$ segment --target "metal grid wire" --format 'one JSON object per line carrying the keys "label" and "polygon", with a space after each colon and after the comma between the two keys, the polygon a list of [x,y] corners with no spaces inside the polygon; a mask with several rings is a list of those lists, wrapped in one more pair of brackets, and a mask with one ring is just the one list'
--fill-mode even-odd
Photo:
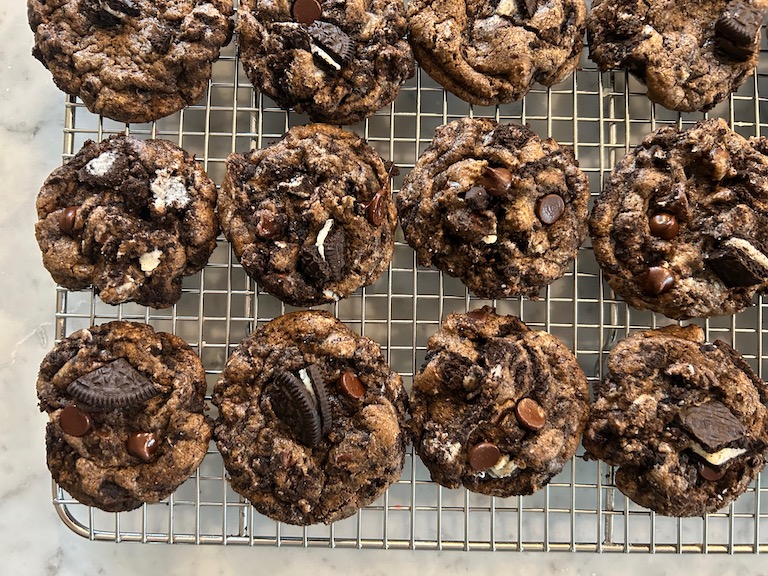
{"label": "metal grid wire", "polygon": [[[412,452],[407,455],[403,476],[381,498],[352,517],[329,526],[297,527],[276,523],[259,514],[230,488],[220,456],[213,443],[200,469],[167,500],[126,513],[107,513],[79,504],[54,484],[54,505],[64,523],[75,532],[93,540],[286,546],[620,552],[768,552],[768,495],[759,478],[733,505],[704,518],[681,519],[662,517],[631,502],[614,487],[612,467],[582,458],[582,450],[548,486],[531,496],[502,499],[442,488],[430,481],[428,471]],[[685,127],[706,116],[721,116],[743,136],[767,135],[768,123],[768,69],[763,39],[761,67],[740,91],[708,115],[673,113],[649,103],[643,86],[623,72],[600,73],[584,53],[574,77],[551,89],[536,87],[523,101],[496,107],[473,107],[449,94],[420,71],[405,85],[396,101],[363,123],[349,128],[363,136],[387,159],[393,160],[401,170],[392,185],[395,193],[440,124],[468,115],[527,124],[537,133],[573,147],[595,196],[615,163],[648,133],[666,123]],[[602,377],[605,356],[617,341],[635,331],[671,322],[662,316],[630,309],[603,283],[588,240],[567,275],[542,291],[540,300],[515,299],[492,301],[474,299],[458,280],[419,266],[399,230],[393,262],[377,283],[340,302],[325,307],[354,330],[377,341],[408,387],[424,358],[427,340],[447,314],[491,303],[501,312],[518,315],[533,328],[547,330],[562,339],[574,352],[592,385]],[[253,328],[291,309],[259,289],[241,268],[222,237],[210,261],[202,272],[185,280],[182,299],[172,309],[152,310],[132,304],[109,307],[88,291],[72,292],[59,288],[56,295],[56,338],[61,338],[75,330],[117,319],[142,321],[182,337],[202,356],[210,392],[230,353]],[[76,98],[66,99],[63,159],[70,158],[87,139],[99,139],[124,131],[140,138],[158,137],[173,141],[198,157],[213,180],[221,184],[227,154],[271,144],[293,125],[308,123],[307,117],[281,109],[252,88],[230,44],[216,64],[205,100],[152,124],[126,126],[90,114]],[[700,321],[710,339],[721,338],[735,346],[762,376],[766,367],[763,299],[737,316]]]}

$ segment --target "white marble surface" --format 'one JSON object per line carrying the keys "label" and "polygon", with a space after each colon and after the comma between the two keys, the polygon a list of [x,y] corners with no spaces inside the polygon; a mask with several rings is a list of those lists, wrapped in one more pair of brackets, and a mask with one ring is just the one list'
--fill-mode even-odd
{"label": "white marble surface", "polygon": [[90,542],[73,534],[60,521],[51,504],[50,481],[44,458],[44,417],[37,410],[34,386],[38,363],[53,343],[54,286],[41,264],[33,234],[35,194],[44,178],[59,163],[62,144],[63,98],[42,66],[31,57],[32,33],[28,30],[23,0],[2,0],[0,7],[0,175],[4,208],[0,212],[0,295],[0,391],[0,569],[0,574],[29,575],[162,574],[173,575],[254,573],[335,573],[382,574],[418,573],[425,576],[500,571],[517,574],[630,574],[635,573],[721,575],[768,574],[768,564],[758,556],[701,556],[535,553],[399,551],[261,548]]}

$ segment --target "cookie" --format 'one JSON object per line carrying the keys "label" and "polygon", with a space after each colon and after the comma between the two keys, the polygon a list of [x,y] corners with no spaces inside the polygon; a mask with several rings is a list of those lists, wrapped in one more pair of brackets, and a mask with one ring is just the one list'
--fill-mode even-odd
{"label": "cookie", "polygon": [[149,325],[116,321],[75,332],[61,341],[43,358],[37,382],[38,406],[50,417],[46,430],[47,463],[55,482],[81,503],[111,512],[126,511],[167,497],[195,471],[205,456],[212,433],[212,421],[204,415],[205,371],[199,358],[180,337],[153,330]]}
{"label": "cookie", "polygon": [[403,0],[352,0],[345,2],[330,0],[241,0],[238,9],[237,31],[240,60],[252,84],[280,105],[308,115],[313,121],[335,124],[353,124],[361,121],[394,100],[404,82],[415,73],[415,63],[411,49],[405,37],[407,30]]}
{"label": "cookie", "polygon": [[406,177],[396,200],[401,225],[407,242],[416,252],[418,263],[423,266],[433,266],[452,276],[459,277],[472,292],[483,298],[500,298],[521,295],[537,298],[541,288],[561,277],[571,263],[585,237],[589,186],[588,178],[580,171],[571,150],[550,139],[543,140],[526,127],[479,118],[463,118],[439,127],[431,144],[419,158],[414,168]]}
{"label": "cookie", "polygon": [[587,9],[585,0],[495,0],[410,0],[407,7],[409,38],[419,65],[434,79],[449,91],[471,104],[490,105],[520,100],[536,82],[550,87],[562,81],[574,71],[582,51]]}
{"label": "cookie", "polygon": [[161,118],[199,101],[206,91],[213,63],[219,56],[220,49],[230,41],[233,28],[233,0],[27,0],[29,24],[35,35],[33,54],[50,71],[57,86],[66,93],[80,97],[90,111],[121,122],[148,122]]}
{"label": "cookie", "polygon": [[617,344],[607,357],[607,377],[596,387],[593,407],[583,440],[587,457],[600,459],[616,467],[615,484],[627,496],[635,502],[660,514],[674,516],[699,516],[722,509],[745,491],[765,465],[768,446],[768,411],[764,405],[768,399],[768,387],[755,374],[749,365],[731,346],[719,340],[708,344],[700,327],[692,325],[684,327],[674,326],[635,334]]}
{"label": "cookie", "polygon": [[757,64],[762,21],[768,6],[768,0],[716,0],[704,2],[697,0],[679,0],[675,2],[660,0],[593,0],[588,21],[588,37],[590,56],[602,71],[624,67],[646,85],[649,99],[669,109],[679,111],[708,111],[737,89],[753,72]]}
{"label": "cookie", "polygon": [[620,161],[607,179],[590,216],[589,225],[595,255],[611,288],[634,307],[659,312],[676,319],[732,314],[752,304],[752,297],[768,287],[768,141],[764,138],[747,140],[729,129],[723,119],[700,121],[685,132],[673,127],[664,127],[646,137],[639,146]]}
{"label": "cookie", "polygon": [[389,368],[377,344],[352,332],[328,313],[317,311],[301,311],[282,316],[260,327],[240,343],[229,359],[214,389],[213,402],[219,409],[214,435],[232,486],[260,512],[275,520],[297,525],[333,522],[348,517],[377,498],[401,475],[407,438],[406,421],[407,397],[400,376]]}
{"label": "cookie", "polygon": [[280,141],[267,148],[228,156],[226,175],[219,194],[218,213],[222,228],[243,268],[269,293],[293,306],[309,306],[337,301],[348,296],[360,287],[373,283],[388,266],[394,251],[394,234],[397,222],[396,210],[390,192],[389,177],[394,168],[390,163],[383,161],[376,151],[357,135],[329,125],[316,124],[291,128]]}
{"label": "cookie", "polygon": [[117,135],[101,142],[87,141],[78,153],[47,178],[38,195],[35,234],[42,253],[43,263],[57,283],[68,289],[77,290],[92,286],[104,303],[115,304],[131,301],[155,308],[169,307],[181,298],[182,277],[196,273],[203,268],[215,247],[218,225],[215,214],[216,187],[193,157],[170,142],[162,140],[139,140],[123,135]]}

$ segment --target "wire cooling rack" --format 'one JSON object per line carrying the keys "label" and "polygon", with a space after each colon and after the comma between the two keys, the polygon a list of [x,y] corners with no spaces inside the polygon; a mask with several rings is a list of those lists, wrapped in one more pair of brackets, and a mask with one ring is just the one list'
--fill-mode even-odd
{"label": "wire cooling rack", "polygon": [[[125,513],[107,513],[80,504],[54,484],[54,505],[64,523],[76,533],[93,540],[239,545],[306,546],[374,548],[626,552],[768,552],[768,492],[759,479],[734,504],[705,518],[664,518],[631,502],[614,487],[612,467],[582,458],[582,450],[547,487],[531,496],[502,499],[442,488],[432,482],[426,469],[412,452],[407,455],[403,475],[381,498],[352,517],[329,526],[297,527],[276,523],[259,514],[230,488],[220,456],[213,443],[199,470],[167,500]],[[473,107],[447,93],[421,71],[405,85],[396,101],[363,123],[348,128],[365,137],[385,158],[393,160],[401,170],[392,185],[395,193],[440,124],[465,116],[485,116],[528,125],[538,134],[572,146],[596,196],[605,177],[622,155],[651,131],[665,124],[687,126],[706,116],[725,118],[742,136],[768,135],[768,78],[765,39],[761,64],[755,76],[735,95],[708,115],[674,113],[649,103],[643,86],[623,72],[600,73],[584,53],[574,77],[551,89],[536,87],[523,101],[496,107]],[[393,262],[377,283],[340,302],[325,307],[354,330],[377,341],[408,387],[424,358],[427,340],[447,314],[491,303],[501,312],[518,315],[533,328],[547,330],[562,339],[575,353],[591,384],[601,379],[606,354],[618,340],[632,332],[671,322],[662,316],[630,309],[604,285],[588,240],[567,275],[541,292],[542,299],[477,300],[457,280],[417,265],[399,230]],[[157,311],[134,305],[107,306],[87,291],[71,292],[58,288],[56,295],[56,338],[61,338],[78,329],[116,319],[142,321],[182,337],[198,351],[206,368],[209,394],[231,351],[256,326],[290,310],[248,278],[222,237],[206,269],[185,280],[182,299],[173,308]],[[273,143],[291,126],[309,122],[307,117],[278,108],[272,101],[254,91],[237,60],[234,45],[229,45],[215,66],[209,89],[203,102],[154,123],[128,126],[94,116],[75,98],[66,99],[63,160],[71,157],[87,139],[99,140],[113,133],[172,140],[198,157],[214,181],[221,184],[227,154]],[[736,347],[762,376],[765,369],[765,305],[762,299],[742,314],[700,322],[710,339],[721,338]]]}

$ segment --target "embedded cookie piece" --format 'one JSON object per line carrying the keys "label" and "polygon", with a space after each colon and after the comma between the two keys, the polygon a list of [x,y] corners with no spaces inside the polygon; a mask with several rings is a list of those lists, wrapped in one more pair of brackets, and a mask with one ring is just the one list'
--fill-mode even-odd
{"label": "embedded cookie piece", "polygon": [[402,0],[349,0],[345,2],[330,0],[284,0],[265,2],[254,0],[240,0],[237,28],[241,61],[248,77],[255,87],[273,99],[281,106],[309,115],[313,121],[334,124],[354,124],[366,118],[395,99],[403,83],[415,73],[415,63],[411,49],[405,37],[407,30]]}
{"label": "embedded cookie piece", "polygon": [[205,373],[200,359],[180,337],[153,330],[149,325],[117,321],[75,332],[61,341],[42,361],[37,382],[40,409],[50,416],[46,431],[47,463],[55,481],[79,502],[111,512],[126,511],[167,497],[193,473],[203,460],[211,438],[213,422],[204,415]]}
{"label": "embedded cookie piece", "polygon": [[27,0],[29,24],[35,34],[33,54],[50,71],[57,86],[66,93],[79,96],[90,111],[121,122],[148,122],[166,116],[198,101],[203,96],[211,75],[212,64],[219,56],[220,49],[230,41],[232,33],[233,2],[227,0]]}
{"label": "embedded cookie piece", "polygon": [[665,126],[646,137],[642,144],[620,161],[607,180],[590,217],[589,224],[595,255],[611,288],[634,307],[656,311],[676,319],[733,314],[752,304],[752,297],[768,288],[768,220],[765,215],[768,208],[768,141],[764,138],[747,140],[729,129],[724,120],[705,120],[684,131]]}
{"label": "embedded cookie piece", "polygon": [[291,128],[280,141],[265,149],[230,155],[227,161],[227,173],[219,194],[218,215],[223,229],[244,269],[269,293],[294,306],[308,306],[336,301],[375,281],[388,266],[394,250],[394,234],[397,222],[396,210],[390,193],[389,178],[394,166],[382,160],[376,151],[357,135],[329,125],[316,124]]}
{"label": "embedded cookie piece", "polygon": [[436,482],[451,489],[463,486],[472,491],[501,497],[530,494],[547,484],[575,454],[589,411],[589,392],[587,380],[570,350],[557,338],[545,332],[531,330],[515,316],[500,316],[488,306],[467,313],[449,315],[440,330],[428,340],[426,361],[415,378],[411,397],[412,425],[415,448]]}
{"label": "embedded cookie piece", "polygon": [[40,191],[36,203],[38,220],[34,228],[45,266],[58,284],[74,291],[92,286],[104,303],[115,304],[131,301],[155,308],[169,307],[181,298],[182,277],[196,273],[203,268],[215,247],[218,225],[215,214],[216,187],[193,157],[170,142],[162,140],[139,140],[123,135],[117,135],[101,142],[87,141],[77,154],[49,176]]}
{"label": "embedded cookie piece", "polygon": [[585,0],[496,0],[410,0],[407,7],[410,41],[419,64],[428,74],[449,91],[466,101],[475,104],[490,105],[518,100],[528,92],[536,81],[548,87],[561,82],[575,69],[582,51],[587,9]]}
{"label": "embedded cookie piece", "polygon": [[768,387],[755,374],[747,362],[730,345],[718,340],[711,344],[706,342],[701,328],[692,325],[684,327],[673,326],[635,334],[616,345],[607,358],[607,375],[595,391],[596,397],[583,441],[588,457],[598,458],[616,467],[615,485],[633,501],[664,515],[679,516],[699,516],[722,509],[744,492],[765,466],[768,443]]}
{"label": "embedded cookie piece", "polygon": [[683,111],[707,111],[738,89],[753,72],[757,64],[761,25],[768,6],[768,0],[715,0],[704,2],[697,0],[679,0],[675,2],[656,0],[594,0],[588,20],[588,33],[590,56],[603,71],[624,67],[648,86],[648,98],[672,110]]}
{"label": "embedded cookie piece", "polygon": [[415,249],[420,266],[434,266],[452,276],[459,277],[472,292],[484,298],[499,298],[521,295],[537,298],[540,289],[563,275],[585,237],[589,181],[579,169],[571,150],[550,139],[542,140],[525,126],[498,123],[492,120],[463,118],[438,128],[431,144],[418,160],[412,172],[408,174],[396,199],[400,221],[407,243]]}
{"label": "embedded cookie piece", "polygon": [[377,498],[401,475],[408,436],[406,425],[407,396],[399,375],[390,369],[377,344],[352,332],[328,313],[317,311],[301,311],[282,316],[260,327],[244,340],[230,357],[214,389],[213,402],[220,409],[214,435],[233,488],[250,501],[257,510],[275,520],[298,525],[333,522],[348,517]]}

